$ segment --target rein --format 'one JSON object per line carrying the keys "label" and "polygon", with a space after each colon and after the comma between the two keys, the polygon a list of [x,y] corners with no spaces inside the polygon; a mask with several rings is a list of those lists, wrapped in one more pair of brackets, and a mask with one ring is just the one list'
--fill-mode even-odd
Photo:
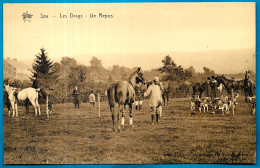
{"label": "rein", "polygon": [[132,85],[131,86],[135,87],[134,86],[133,83],[129,80],[128,82]]}

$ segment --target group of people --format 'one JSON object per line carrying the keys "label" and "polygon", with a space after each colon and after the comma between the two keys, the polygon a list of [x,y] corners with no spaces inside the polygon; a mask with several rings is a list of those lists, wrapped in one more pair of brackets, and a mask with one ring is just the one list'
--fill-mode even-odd
{"label": "group of people", "polygon": [[[73,94],[75,108],[79,108],[80,102],[80,92],[77,86],[75,86],[75,90],[74,88],[72,95]],[[94,92],[95,91],[91,91],[90,95],[89,96],[89,101],[92,107],[95,107],[96,98]],[[100,101],[100,95],[98,92],[97,96],[97,100]]]}
{"label": "group of people", "polygon": [[207,77],[207,80],[205,84],[205,89],[206,97],[215,98],[219,96],[218,93],[217,86],[218,88],[218,83],[215,77],[216,76],[210,76],[212,77]]}

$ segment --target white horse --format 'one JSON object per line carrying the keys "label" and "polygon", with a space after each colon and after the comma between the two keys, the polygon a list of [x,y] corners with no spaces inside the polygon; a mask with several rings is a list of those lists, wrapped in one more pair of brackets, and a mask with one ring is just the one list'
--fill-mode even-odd
{"label": "white horse", "polygon": [[[40,116],[41,115],[40,106],[38,102],[38,93],[40,90],[41,89],[27,88],[22,90],[18,92],[18,94],[14,91],[16,91],[16,88],[10,87],[8,83],[8,85],[4,85],[6,92],[7,90],[9,100],[10,100],[13,109],[13,113],[12,117],[17,116],[18,116],[18,112],[17,105],[18,101],[24,101],[28,98],[35,109],[35,116],[37,116],[37,110]],[[9,110],[9,114],[10,116],[10,112]],[[15,95],[17,94],[17,96]]]}

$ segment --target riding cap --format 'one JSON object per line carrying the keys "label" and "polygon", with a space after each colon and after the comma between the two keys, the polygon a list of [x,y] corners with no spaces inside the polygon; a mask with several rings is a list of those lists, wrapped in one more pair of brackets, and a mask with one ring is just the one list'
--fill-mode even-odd
{"label": "riding cap", "polygon": [[159,82],[159,77],[154,77],[154,81]]}

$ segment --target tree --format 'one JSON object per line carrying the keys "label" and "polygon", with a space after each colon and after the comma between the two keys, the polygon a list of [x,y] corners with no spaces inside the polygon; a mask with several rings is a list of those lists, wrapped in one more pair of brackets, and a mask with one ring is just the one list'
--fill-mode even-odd
{"label": "tree", "polygon": [[181,65],[177,66],[177,65],[168,54],[162,61],[163,64],[164,65],[157,70],[165,74],[163,77],[164,80],[169,81],[176,81],[180,82],[185,80],[192,76],[191,72],[188,70],[184,70]]}
{"label": "tree", "polygon": [[33,64],[33,69],[35,74],[49,74],[50,72],[51,67],[52,69],[53,63],[50,59],[49,60],[46,52],[45,54],[45,49],[43,48],[41,48],[41,53],[38,53],[36,56],[36,58]]}
{"label": "tree", "polygon": [[48,58],[47,53],[46,53],[44,48],[41,48],[40,50],[41,52],[36,55],[35,54],[36,58],[34,61],[33,66],[33,77],[37,77],[37,78],[39,85],[40,88],[49,89],[51,85],[57,77],[57,76],[54,75],[55,73],[56,72],[51,70],[51,69],[53,66],[53,62],[49,59]]}
{"label": "tree", "polygon": [[212,75],[216,75],[214,71],[215,70],[210,70],[209,68],[205,67],[203,67],[204,73],[204,78],[211,77]]}
{"label": "tree", "polygon": [[74,67],[78,66],[77,61],[75,59],[68,57],[62,57],[62,59],[60,63],[61,63],[61,65],[63,68]]}
{"label": "tree", "polygon": [[95,57],[93,57],[90,62],[91,66],[91,68],[95,69],[96,70],[101,68],[102,66],[101,60]]}

